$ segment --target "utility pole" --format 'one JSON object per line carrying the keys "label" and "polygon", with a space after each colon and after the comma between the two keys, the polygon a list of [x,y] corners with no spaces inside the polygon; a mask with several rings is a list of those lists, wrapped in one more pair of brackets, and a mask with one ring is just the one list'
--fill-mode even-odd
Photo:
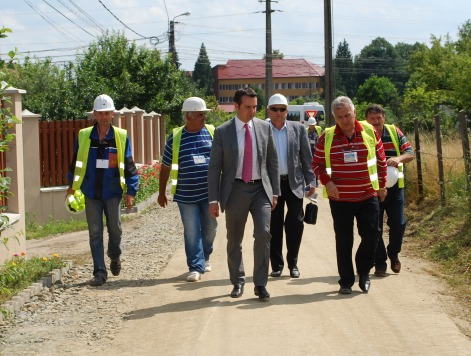
{"label": "utility pole", "polygon": [[272,58],[273,60],[272,51],[272,42],[271,19],[271,14],[274,10],[271,10],[271,0],[265,0],[266,4],[266,54],[265,58],[266,64],[266,69],[265,92],[265,96],[267,104],[269,99],[272,95],[273,81],[272,74],[273,76],[272,67]]}
{"label": "utility pole", "polygon": [[332,25],[331,0],[324,0],[324,20],[325,42],[325,78],[324,82],[325,104],[325,126],[329,127],[333,125],[332,121],[331,104],[334,98],[333,98],[335,90],[334,85],[333,65],[332,52],[333,48],[332,39]]}
{"label": "utility pole", "polygon": [[175,45],[175,35],[174,26],[174,22],[172,19],[169,24],[169,52],[172,56],[172,61],[177,67],[178,69],[178,56],[176,52]]}

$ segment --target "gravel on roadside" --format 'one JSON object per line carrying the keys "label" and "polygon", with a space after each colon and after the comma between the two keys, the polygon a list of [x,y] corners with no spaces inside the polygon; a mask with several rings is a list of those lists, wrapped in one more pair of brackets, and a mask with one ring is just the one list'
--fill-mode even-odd
{"label": "gravel on roadside", "polygon": [[[113,340],[116,330],[120,328],[125,321],[122,317],[122,312],[135,298],[146,297],[142,287],[156,284],[158,276],[165,267],[177,248],[183,246],[183,230],[177,204],[170,202],[164,210],[156,204],[147,209],[134,219],[123,222],[123,240],[122,271],[118,277],[113,277],[110,272],[108,280],[102,287],[92,287],[85,284],[92,276],[93,268],[90,255],[88,264],[73,266],[63,280],[33,297],[23,308],[19,314],[0,323],[0,354],[58,354],[74,352],[78,345],[93,345],[93,343]],[[181,274],[187,272],[186,261],[181,261]],[[83,252],[77,251],[77,255]]]}

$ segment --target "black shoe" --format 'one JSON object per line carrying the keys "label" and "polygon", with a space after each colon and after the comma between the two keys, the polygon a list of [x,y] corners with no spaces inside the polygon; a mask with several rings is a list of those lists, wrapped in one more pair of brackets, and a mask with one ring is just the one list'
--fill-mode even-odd
{"label": "black shoe", "polygon": [[290,269],[290,274],[291,278],[298,278],[300,277],[300,273],[297,267],[293,267],[295,268]]}
{"label": "black shoe", "polygon": [[339,294],[352,294],[352,288],[350,287],[343,287],[341,286],[339,290]]}
{"label": "black shoe", "polygon": [[268,300],[270,297],[270,295],[264,286],[255,286],[254,291],[255,295],[259,297],[259,299],[263,301],[264,300]]}
{"label": "black shoe", "polygon": [[103,285],[106,281],[105,277],[104,277],[101,275],[97,275],[92,279],[90,280],[88,284],[91,286],[99,286]]}
{"label": "black shoe", "polygon": [[280,277],[282,273],[282,270],[278,270],[280,271],[272,271],[270,275],[272,276],[270,277]]}
{"label": "black shoe", "polygon": [[120,274],[121,268],[121,262],[119,258],[116,260],[112,260],[110,264],[110,269],[113,276],[117,276]]}
{"label": "black shoe", "polygon": [[370,281],[369,274],[361,274],[359,277],[359,286],[361,290],[365,293],[369,293],[367,292],[369,291],[371,282]]}
{"label": "black shoe", "polygon": [[244,291],[244,285],[242,284],[236,284],[233,289],[230,295],[231,298],[237,298],[241,297]]}

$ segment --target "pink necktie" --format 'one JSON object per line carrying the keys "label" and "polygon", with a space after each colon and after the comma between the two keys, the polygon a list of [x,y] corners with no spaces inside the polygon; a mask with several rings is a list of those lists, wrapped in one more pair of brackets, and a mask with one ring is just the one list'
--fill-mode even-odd
{"label": "pink necktie", "polygon": [[245,131],[245,138],[244,153],[242,173],[242,180],[246,183],[251,180],[252,180],[252,164],[253,160],[252,151],[252,138],[250,130],[250,128],[247,123],[244,125]]}

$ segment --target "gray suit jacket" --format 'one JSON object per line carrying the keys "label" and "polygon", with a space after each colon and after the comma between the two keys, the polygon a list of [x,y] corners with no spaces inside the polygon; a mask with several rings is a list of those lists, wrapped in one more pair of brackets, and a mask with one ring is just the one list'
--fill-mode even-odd
{"label": "gray suit jacket", "polygon": [[302,199],[304,196],[304,186],[309,184],[315,180],[315,176],[312,169],[312,155],[306,129],[302,123],[291,121],[286,121],[288,141],[288,175],[290,187],[293,192],[297,197]]}
{"label": "gray suit jacket", "polygon": [[[238,160],[238,147],[235,117],[216,128],[214,135],[208,171],[208,184],[209,202],[218,201],[222,212],[224,212],[236,175]],[[271,124],[258,118],[253,118],[253,124],[257,145],[258,162],[260,163],[262,182],[266,193],[270,201],[273,203],[273,196],[280,196],[280,189],[278,159]]]}

